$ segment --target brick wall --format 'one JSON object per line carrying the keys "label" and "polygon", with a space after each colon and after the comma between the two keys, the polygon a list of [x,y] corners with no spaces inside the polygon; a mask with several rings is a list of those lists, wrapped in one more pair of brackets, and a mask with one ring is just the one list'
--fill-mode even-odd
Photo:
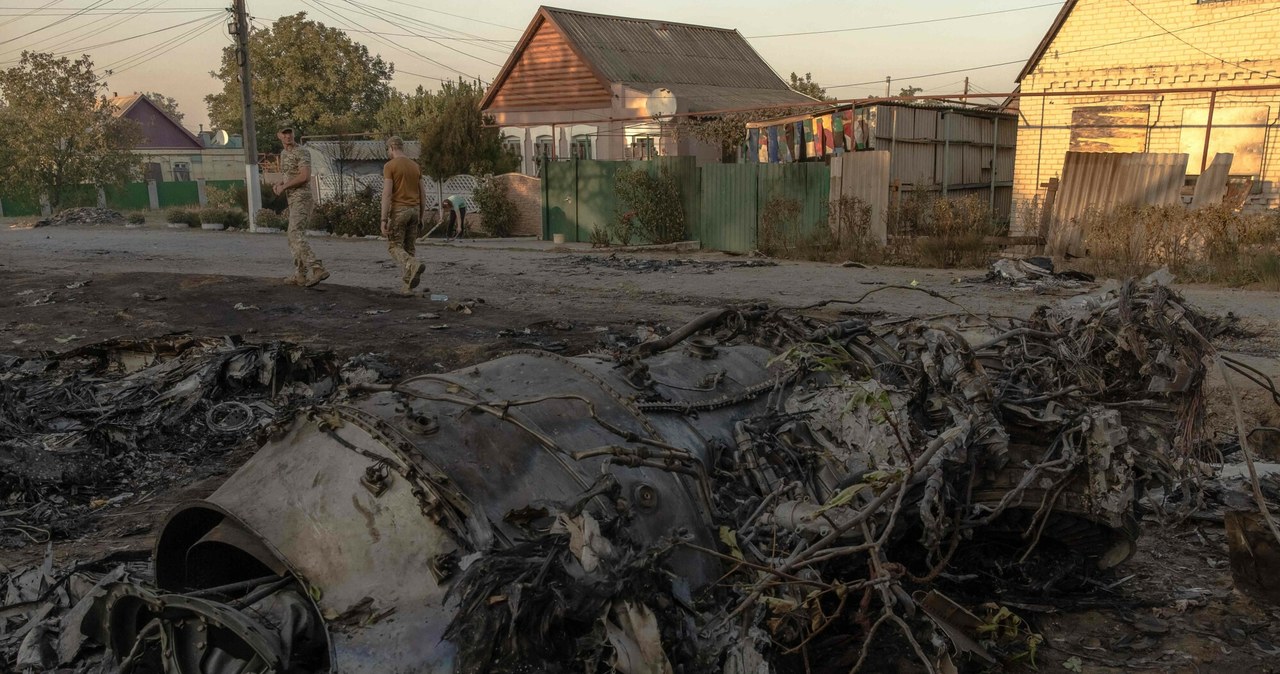
{"label": "brick wall", "polygon": [[542,202],[541,181],[537,178],[517,173],[510,173],[495,177],[507,185],[507,196],[513,201],[519,214],[517,222],[513,232],[514,236],[540,236],[542,229]]}
{"label": "brick wall", "polygon": [[[1193,0],[1132,0],[1150,19],[1145,17],[1126,0],[1080,0],[1039,63],[1021,82],[1023,92],[1070,91],[1081,95],[1022,99],[1014,182],[1015,233],[1032,233],[1035,228],[1024,222],[1025,205],[1045,195],[1040,185],[1060,175],[1063,161],[1070,146],[1072,110],[1080,106],[1139,104],[1150,106],[1145,150],[1151,152],[1180,152],[1185,109],[1209,109],[1208,93],[1131,96],[1090,96],[1089,91],[1130,88],[1221,87],[1280,83],[1280,0],[1222,0],[1198,3]],[[1261,192],[1252,198],[1251,205],[1275,207],[1280,201],[1280,138],[1274,128],[1280,121],[1280,91],[1219,93],[1215,107],[1215,119],[1232,107],[1268,106],[1267,121],[1260,174]],[[1199,174],[1201,157],[1190,157],[1188,174]]]}

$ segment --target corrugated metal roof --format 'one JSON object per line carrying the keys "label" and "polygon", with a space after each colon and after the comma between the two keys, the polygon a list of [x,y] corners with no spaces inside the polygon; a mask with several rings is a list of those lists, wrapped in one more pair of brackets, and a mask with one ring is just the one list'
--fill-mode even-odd
{"label": "corrugated metal roof", "polygon": [[652,20],[602,15],[545,7],[541,8],[582,56],[607,80],[646,90],[664,87],[672,90],[682,110],[692,112],[767,104],[812,103],[811,99],[790,89],[736,30]]}

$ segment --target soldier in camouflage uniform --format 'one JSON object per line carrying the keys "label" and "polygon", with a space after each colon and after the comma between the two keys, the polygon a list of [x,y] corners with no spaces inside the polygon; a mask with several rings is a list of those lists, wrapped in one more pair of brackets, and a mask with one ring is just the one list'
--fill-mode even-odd
{"label": "soldier in camouflage uniform", "polygon": [[288,239],[295,266],[295,273],[284,280],[287,284],[313,286],[329,277],[329,273],[315,256],[306,239],[306,228],[311,218],[314,202],[309,186],[311,171],[308,151],[295,144],[295,126],[288,122],[278,131],[277,136],[284,146],[280,156],[281,171],[285,176],[283,181],[272,188],[276,194],[285,194],[289,205]]}

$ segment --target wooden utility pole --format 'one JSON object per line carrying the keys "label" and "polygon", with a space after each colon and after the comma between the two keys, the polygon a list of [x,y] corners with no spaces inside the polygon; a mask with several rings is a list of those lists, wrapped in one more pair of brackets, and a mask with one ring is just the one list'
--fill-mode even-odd
{"label": "wooden utility pole", "polygon": [[261,197],[255,122],[253,113],[252,92],[252,80],[249,53],[249,24],[246,7],[246,0],[233,0],[234,21],[230,32],[236,38],[237,59],[240,70],[243,124],[243,140],[245,163],[246,189],[248,196],[248,220],[251,233],[257,230],[256,216],[262,202]]}
{"label": "wooden utility pole", "polygon": [[885,79],[886,83],[886,98],[891,97],[891,77],[887,76]]}
{"label": "wooden utility pole", "polygon": [[970,80],[967,76],[964,80],[964,94],[967,96],[970,92]]}

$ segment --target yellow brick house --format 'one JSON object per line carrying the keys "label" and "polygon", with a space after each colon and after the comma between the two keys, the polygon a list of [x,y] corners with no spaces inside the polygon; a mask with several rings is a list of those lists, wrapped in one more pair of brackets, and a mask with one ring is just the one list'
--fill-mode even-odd
{"label": "yellow brick house", "polygon": [[1187,153],[1189,186],[1218,151],[1235,153],[1231,175],[1254,179],[1248,204],[1253,207],[1276,207],[1280,201],[1280,142],[1275,129],[1280,120],[1280,0],[1068,0],[1018,77],[1020,117],[1013,191],[1016,233],[1035,233],[1026,204],[1043,203],[1049,180],[1060,176],[1067,151]]}

